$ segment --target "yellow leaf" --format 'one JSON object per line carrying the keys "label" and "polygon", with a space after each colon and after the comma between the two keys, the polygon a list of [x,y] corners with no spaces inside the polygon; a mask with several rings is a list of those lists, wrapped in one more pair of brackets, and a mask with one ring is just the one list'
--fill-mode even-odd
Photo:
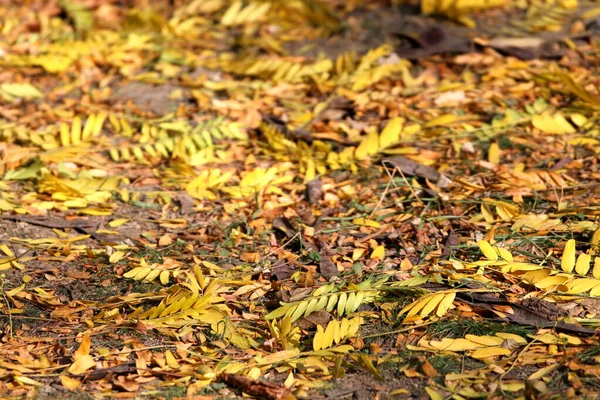
{"label": "yellow leaf", "polygon": [[373,220],[369,220],[364,218],[357,218],[352,221],[353,224],[363,226],[367,226],[377,228],[378,228],[382,225],[378,222]]}
{"label": "yellow leaf", "polygon": [[599,279],[600,279],[600,257],[595,257],[594,262],[594,266],[593,271],[592,273],[594,278]]}
{"label": "yellow leaf", "polygon": [[532,374],[527,378],[528,381],[532,381],[540,379],[545,376],[549,373],[555,370],[560,367],[561,364],[557,363],[545,367],[538,370]]}
{"label": "yellow leaf", "polygon": [[424,317],[428,315],[438,306],[440,302],[444,299],[445,295],[444,293],[437,293],[430,298],[430,299],[420,312],[420,316]]}
{"label": "yellow leaf", "polygon": [[170,274],[168,270],[167,272],[166,270],[161,272],[159,277],[161,284],[165,285],[169,283],[170,278]]}
{"label": "yellow leaf", "polygon": [[407,316],[408,317],[415,315],[421,311],[427,304],[430,300],[433,295],[426,295],[421,298],[410,304],[400,311],[400,314],[402,314],[407,311],[408,311]]}
{"label": "yellow leaf", "polygon": [[306,183],[312,181],[316,176],[316,169],[314,159],[310,158],[306,160],[306,167],[304,181]]}
{"label": "yellow leaf", "polygon": [[0,85],[0,95],[2,95],[10,100],[14,98],[39,98],[43,97],[43,93],[33,86],[27,83],[4,83]]}
{"label": "yellow leaf", "polygon": [[370,227],[378,228],[382,225],[378,222],[373,220],[368,220],[368,219],[364,221],[364,225]]}
{"label": "yellow leaf", "polygon": [[[527,272],[523,274],[522,275],[523,279],[527,280],[533,283],[536,283],[552,275],[552,271],[548,269],[539,269],[541,270],[536,270]],[[562,275],[565,276],[567,275]]]}
{"label": "yellow leaf", "polygon": [[109,260],[110,263],[115,263],[119,261],[124,257],[126,253],[123,251],[117,251],[110,255]]}
{"label": "yellow leaf", "polygon": [[101,133],[104,122],[105,121],[107,117],[107,113],[103,112],[95,116],[95,117],[93,128],[92,126],[92,131],[91,135],[94,137],[98,136]]}
{"label": "yellow leaf", "polygon": [[370,258],[373,259],[377,258],[378,259],[381,261],[384,260],[385,256],[385,249],[383,245],[380,245],[376,247],[371,254]]}
{"label": "yellow leaf", "polygon": [[525,389],[525,383],[521,381],[515,381],[511,382],[504,382],[500,385],[503,391],[512,392],[517,392]]}
{"label": "yellow leaf", "polygon": [[339,299],[337,305],[337,311],[338,317],[339,317],[343,316],[345,309],[347,298],[348,296],[346,292],[342,292],[339,297]]}
{"label": "yellow leaf", "polygon": [[6,255],[10,257],[14,257],[15,256],[13,251],[5,244],[1,244],[0,246],[0,250]]}
{"label": "yellow leaf", "polygon": [[71,136],[71,144],[76,145],[80,144],[82,136],[81,120],[80,117],[74,117],[72,125]]}
{"label": "yellow leaf", "polygon": [[331,312],[337,303],[338,299],[338,295],[336,294],[334,294],[330,296],[329,297],[326,309],[327,312]]}
{"label": "yellow leaf", "polygon": [[569,277],[565,276],[560,276],[556,275],[554,276],[549,276],[540,280],[540,281],[534,283],[537,288],[542,289],[546,289],[556,287],[563,284],[568,280],[570,279]]}
{"label": "yellow leaf", "polygon": [[304,315],[305,317],[309,315],[316,310],[317,304],[318,306],[319,299],[314,298],[310,300],[304,313]]}
{"label": "yellow leaf", "polygon": [[510,263],[511,262],[513,262],[513,257],[512,255],[507,249],[499,247],[495,247],[498,252],[501,258]]}
{"label": "yellow leaf", "polygon": [[108,224],[110,227],[114,228],[122,225],[128,222],[129,220],[130,219],[123,218],[122,219],[118,219],[110,221]]}
{"label": "yellow leaf", "polygon": [[336,325],[340,325],[337,333],[337,337],[333,337],[337,339],[336,343],[337,342],[338,342],[344,338],[346,338],[348,334],[348,332],[350,325],[349,320],[345,318],[343,318],[340,324],[336,320]]}
{"label": "yellow leaf", "polygon": [[43,384],[28,377],[24,376],[15,376],[13,379],[20,384],[24,385],[39,386],[43,386]]}
{"label": "yellow leaf", "polygon": [[519,345],[523,345],[527,344],[527,340],[524,338],[515,334],[509,333],[499,332],[495,335],[506,340],[511,340],[519,344]]}
{"label": "yellow leaf", "polygon": [[444,400],[444,396],[443,396],[433,389],[434,388],[429,387],[425,387],[425,390],[430,399],[431,400]]}
{"label": "yellow leaf", "polygon": [[333,339],[335,343],[339,343],[340,342],[342,338],[342,334],[341,330],[342,328],[340,323],[336,320],[334,320],[335,322],[331,321],[333,322],[329,323],[333,325]]}
{"label": "yellow leaf", "polygon": [[326,285],[321,286],[313,291],[311,295],[314,297],[317,297],[327,293],[333,289],[334,285],[335,284],[331,283]]}
{"label": "yellow leaf", "polygon": [[480,249],[484,255],[488,260],[495,261],[499,258],[498,254],[494,248],[485,240],[479,240],[477,243]]}
{"label": "yellow leaf", "polygon": [[384,129],[381,133],[379,139],[379,146],[382,150],[399,142],[402,129],[403,128],[404,118],[396,117],[389,121]]}
{"label": "yellow leaf", "polygon": [[95,361],[91,355],[84,355],[78,359],[70,366],[68,372],[74,375],[78,375],[85,372],[96,365]]}
{"label": "yellow leaf", "polygon": [[352,345],[338,345],[340,346],[336,346],[329,349],[332,352],[347,353],[355,349],[354,348]]}
{"label": "yellow leaf", "polygon": [[359,354],[359,359],[364,368],[371,373],[375,378],[383,382],[383,378],[381,374],[376,368],[373,364],[370,358],[365,354]]}
{"label": "yellow leaf", "polygon": [[48,54],[35,57],[32,61],[35,65],[39,65],[48,72],[53,73],[58,73],[66,71],[70,67],[74,60],[70,57],[58,54]]}
{"label": "yellow leaf", "polygon": [[355,292],[351,292],[348,296],[348,300],[347,298],[344,314],[346,315],[350,314],[355,307],[356,295],[356,293]]}
{"label": "yellow leaf", "polygon": [[561,114],[556,114],[554,115],[534,115],[531,120],[533,126],[545,133],[556,134],[576,133],[575,129]]}
{"label": "yellow leaf", "polygon": [[272,4],[268,3],[251,3],[243,7],[242,1],[236,1],[227,9],[221,20],[221,24],[226,26],[237,25],[249,22],[254,22],[259,21],[269,10]]}
{"label": "yellow leaf", "polygon": [[545,344],[564,344],[565,342],[574,345],[579,345],[583,342],[579,338],[574,336],[568,335],[561,333],[557,336],[552,333],[548,333],[540,335],[528,335],[528,336],[541,342]]}
{"label": "yellow leaf", "polygon": [[70,377],[66,375],[60,375],[59,378],[61,382],[62,386],[70,390],[72,390],[76,389],[81,385],[81,381],[78,380]]}
{"label": "yellow leaf", "polygon": [[474,350],[483,346],[463,338],[452,339],[450,338],[443,338],[442,340],[438,341],[433,340],[429,342],[430,346],[436,349],[446,351],[459,351]]}
{"label": "yellow leaf", "polygon": [[486,348],[476,349],[472,354],[471,352],[471,357],[478,359],[480,359],[497,356],[502,355],[509,355],[513,352],[510,349],[501,347],[488,347]]}
{"label": "yellow leaf", "polygon": [[379,137],[376,131],[372,130],[368,132],[366,137],[361,140],[355,151],[355,159],[361,160],[366,158],[377,153],[379,149]]}
{"label": "yellow leaf", "polygon": [[[120,159],[121,158],[119,153],[117,149],[110,149],[109,152],[110,155],[112,160],[116,162],[118,162]],[[63,135],[62,134],[62,129],[61,132],[61,141],[63,144],[64,145]]]}
{"label": "yellow leaf", "polygon": [[248,373],[248,377],[249,377],[256,380],[257,379],[259,379],[262,374],[262,371],[257,367],[252,367]]}
{"label": "yellow leaf", "polygon": [[359,329],[362,322],[362,318],[358,317],[351,319],[350,321],[347,334],[346,337],[354,337],[357,333]]}
{"label": "yellow leaf", "polygon": [[570,294],[576,294],[583,293],[587,292],[596,287],[600,285],[600,280],[591,278],[584,278],[580,279],[576,279],[567,283],[566,284],[569,289],[568,292]]}
{"label": "yellow leaf", "polygon": [[328,300],[327,296],[323,296],[321,297],[320,297],[315,308],[315,311],[319,311],[323,309],[327,306]]}
{"label": "yellow leaf", "polygon": [[66,123],[62,122],[60,126],[60,139],[62,146],[67,146],[71,144],[71,140],[69,127]]}
{"label": "yellow leaf", "polygon": [[365,253],[366,249],[362,248],[356,248],[353,250],[352,259],[354,261],[355,261],[362,257],[363,254]]}
{"label": "yellow leaf", "polygon": [[262,357],[262,362],[266,363],[270,363],[270,364],[288,360],[293,357],[297,355],[299,352],[296,348],[292,350],[285,350],[270,354],[269,354],[263,358]]}
{"label": "yellow leaf", "polygon": [[590,241],[590,244],[595,245],[599,245],[600,243],[600,228],[598,228],[594,233]]}
{"label": "yellow leaf", "polygon": [[123,135],[130,137],[133,135],[133,130],[131,127],[131,126],[128,121],[124,118],[120,121]]}
{"label": "yellow leaf", "polygon": [[515,218],[519,216],[519,209],[510,204],[502,202],[496,202],[496,211],[502,220],[507,221],[511,221]]}
{"label": "yellow leaf", "polygon": [[578,256],[575,268],[575,270],[578,274],[582,275],[586,275],[589,270],[590,267],[591,257],[589,254],[583,253]]}
{"label": "yellow leaf", "polygon": [[307,301],[303,301],[297,305],[294,311],[291,315],[291,322],[294,322],[300,318],[306,310],[308,303]]}
{"label": "yellow leaf", "polygon": [[120,132],[122,130],[121,123],[119,119],[116,115],[112,114],[109,114],[108,117],[110,123],[113,127],[113,128],[116,132]]}
{"label": "yellow leaf", "polygon": [[256,22],[262,19],[269,10],[271,6],[271,4],[267,2],[263,3],[252,3],[246,8],[252,8],[251,10],[245,13],[244,17],[245,22]]}
{"label": "yellow leaf", "polygon": [[359,292],[356,296],[355,300],[354,301],[354,305],[351,311],[351,312],[355,312],[360,306],[362,304],[365,297],[365,295],[363,292]]}
{"label": "yellow leaf", "polygon": [[124,276],[122,277],[133,279],[140,271],[144,269],[145,268],[140,267],[136,267],[122,275]]}
{"label": "yellow leaf", "polygon": [[[332,346],[334,342],[336,330],[339,332],[338,321],[334,320],[330,322],[325,330],[323,338],[323,347],[321,348],[328,348]],[[338,343],[340,338],[338,336]]]}
{"label": "yellow leaf", "polygon": [[9,297],[13,297],[25,289],[26,285],[24,284],[21,285],[10,290],[5,292],[5,294]]}
{"label": "yellow leaf", "polygon": [[508,264],[507,264],[502,267],[502,272],[526,271],[530,271],[542,269],[543,267],[539,265],[530,263],[518,262],[513,262]]}
{"label": "yellow leaf", "polygon": [[599,144],[597,143],[600,143],[597,139],[580,137],[576,137],[567,141],[567,144],[571,146],[581,146],[592,145],[594,146]]}
{"label": "yellow leaf", "polygon": [[448,294],[447,294],[444,298],[440,303],[436,312],[437,317],[442,317],[447,311],[453,303],[454,300],[457,293],[453,292]]}
{"label": "yellow leaf", "polygon": [[424,128],[428,128],[436,126],[445,126],[457,121],[458,120],[456,116],[451,114],[445,114],[433,119],[429,121],[423,125]]}
{"label": "yellow leaf", "polygon": [[501,155],[501,152],[498,143],[493,142],[490,146],[488,150],[488,161],[493,164],[499,164]]}
{"label": "yellow leaf", "polygon": [[484,218],[487,223],[491,223],[495,220],[494,216],[492,212],[487,204],[483,203],[481,206],[481,211]]}
{"label": "yellow leaf", "polygon": [[491,0],[476,2],[468,0],[421,0],[421,7],[422,13],[426,15],[435,14],[446,15],[469,27],[474,27],[475,23],[473,20],[467,17],[466,13],[478,9],[482,9],[501,6],[505,4],[507,0]]}
{"label": "yellow leaf", "polygon": [[582,344],[582,340],[578,337],[570,335],[565,334],[563,333],[559,333],[559,337],[567,341],[569,344],[578,346]]}
{"label": "yellow leaf", "polygon": [[478,336],[470,334],[466,334],[464,338],[478,344],[485,346],[500,346],[504,341],[505,340],[501,338],[496,336]]}
{"label": "yellow leaf", "polygon": [[561,267],[563,271],[568,272],[572,272],[575,265],[575,239],[569,239],[566,244],[564,248],[562,257],[561,262]]}
{"label": "yellow leaf", "polygon": [[294,377],[293,372],[290,371],[285,381],[284,382],[284,386],[287,388],[291,388],[294,384],[295,380]]}
{"label": "yellow leaf", "polygon": [[173,354],[170,350],[167,350],[165,353],[165,359],[166,361],[168,366],[174,369],[178,369],[181,367]]}
{"label": "yellow leaf", "polygon": [[153,270],[152,268],[141,268],[137,274],[133,277],[133,279],[138,280],[142,280],[146,278]]}
{"label": "yellow leaf", "polygon": [[88,138],[91,137],[93,128],[95,124],[96,116],[95,114],[91,114],[88,118],[86,122],[82,132],[81,135],[82,140],[90,139]]}
{"label": "yellow leaf", "polygon": [[109,210],[100,209],[94,208],[85,208],[87,209],[82,209],[78,211],[79,214],[83,214],[97,216],[108,216],[112,214],[113,213]]}

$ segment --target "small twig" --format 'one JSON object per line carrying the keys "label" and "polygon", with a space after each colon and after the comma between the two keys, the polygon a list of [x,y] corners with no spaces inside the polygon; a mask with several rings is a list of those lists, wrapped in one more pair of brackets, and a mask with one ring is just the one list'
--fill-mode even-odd
{"label": "small twig", "polygon": [[508,370],[507,370],[502,374],[500,375],[499,380],[499,387],[504,397],[506,394],[502,388],[502,381],[507,374],[515,367],[517,363],[519,358],[538,340],[534,339],[533,341],[529,343],[515,356],[515,360],[511,365]]}
{"label": "small twig", "polygon": [[371,234],[365,236],[357,240],[356,243],[362,243],[368,241],[373,238],[374,238],[383,233],[389,228],[389,225],[386,225],[382,227],[375,232]]}
{"label": "small twig", "polygon": [[33,320],[48,321],[48,318],[32,317],[20,315],[16,315],[11,317],[9,313],[8,315],[0,315],[0,318],[4,317],[20,319]]}
{"label": "small twig", "polygon": [[[387,184],[385,189],[378,202],[373,209],[369,216],[369,220],[371,218],[382,203],[386,196],[389,190],[390,185],[393,183],[393,177],[395,173],[395,169],[394,172],[390,178],[390,179]],[[387,171],[387,167],[385,166],[383,167],[386,169],[386,173]],[[388,175],[389,177],[389,172]]]}
{"label": "small twig", "polygon": [[18,260],[22,258],[28,254],[32,251],[33,251],[33,248],[30,248],[22,254],[19,255],[9,259],[0,261],[0,265],[7,264]]}
{"label": "small twig", "polygon": [[409,189],[415,197],[419,202],[419,203],[424,204],[424,203],[419,197],[412,186],[410,184],[400,168],[397,168],[399,172],[406,184]]}
{"label": "small twig", "polygon": [[262,258],[265,259],[277,253],[281,250],[283,249],[295,239],[300,235],[300,232],[295,232],[297,233],[279,247],[277,249],[270,252],[265,256]]}
{"label": "small twig", "polygon": [[[396,166],[394,168],[394,172],[391,176],[389,173],[388,168],[384,163],[384,167],[386,171],[386,172],[390,178],[391,182],[393,182],[393,177],[395,173],[396,169],[397,170],[403,179],[406,185],[409,189],[411,192],[419,202],[419,203],[424,204],[424,203],[419,197],[412,186],[410,184],[400,168]],[[398,190],[399,189],[397,185],[394,184]]]}

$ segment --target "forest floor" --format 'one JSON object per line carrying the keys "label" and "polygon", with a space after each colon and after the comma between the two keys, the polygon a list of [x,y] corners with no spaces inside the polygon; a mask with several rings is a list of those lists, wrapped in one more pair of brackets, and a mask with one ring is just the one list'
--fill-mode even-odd
{"label": "forest floor", "polygon": [[150,10],[145,1],[6,1],[0,4],[0,391],[0,398],[65,398],[236,399],[245,396],[270,399],[505,398],[598,398],[600,394],[600,221],[600,124],[600,4],[565,0],[516,3],[453,17],[462,22],[422,16],[418,5],[390,5],[390,1],[157,1]]}

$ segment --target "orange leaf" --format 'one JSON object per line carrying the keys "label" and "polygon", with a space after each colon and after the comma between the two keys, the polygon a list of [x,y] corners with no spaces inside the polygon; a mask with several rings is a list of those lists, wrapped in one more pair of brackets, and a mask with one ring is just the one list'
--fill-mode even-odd
{"label": "orange leaf", "polygon": [[74,359],[77,360],[84,356],[87,356],[89,353],[91,344],[89,335],[88,334],[84,334],[82,338],[82,340],[79,347],[75,353],[74,355]]}
{"label": "orange leaf", "polygon": [[91,355],[84,355],[75,361],[69,368],[69,373],[76,375],[82,374],[88,370],[96,365],[95,361]]}

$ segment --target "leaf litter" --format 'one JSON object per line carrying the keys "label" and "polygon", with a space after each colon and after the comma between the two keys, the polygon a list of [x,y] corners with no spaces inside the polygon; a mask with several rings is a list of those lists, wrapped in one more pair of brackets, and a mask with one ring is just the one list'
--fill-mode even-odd
{"label": "leaf litter", "polygon": [[[74,1],[10,3],[0,6],[0,98],[0,250],[2,329],[0,393],[6,397],[59,397],[80,392],[112,398],[234,398],[243,394],[260,398],[286,399],[311,397],[547,398],[552,395],[587,398],[597,397],[600,270],[598,207],[598,130],[597,23],[598,7],[571,1],[527,2],[421,2],[421,13],[442,15],[465,26],[460,28],[415,15],[419,30],[393,30],[407,15],[383,2],[293,1],[221,1],[159,2],[151,9],[142,2]],[[507,37],[507,30],[493,31],[485,21],[500,16],[517,36]]]}

